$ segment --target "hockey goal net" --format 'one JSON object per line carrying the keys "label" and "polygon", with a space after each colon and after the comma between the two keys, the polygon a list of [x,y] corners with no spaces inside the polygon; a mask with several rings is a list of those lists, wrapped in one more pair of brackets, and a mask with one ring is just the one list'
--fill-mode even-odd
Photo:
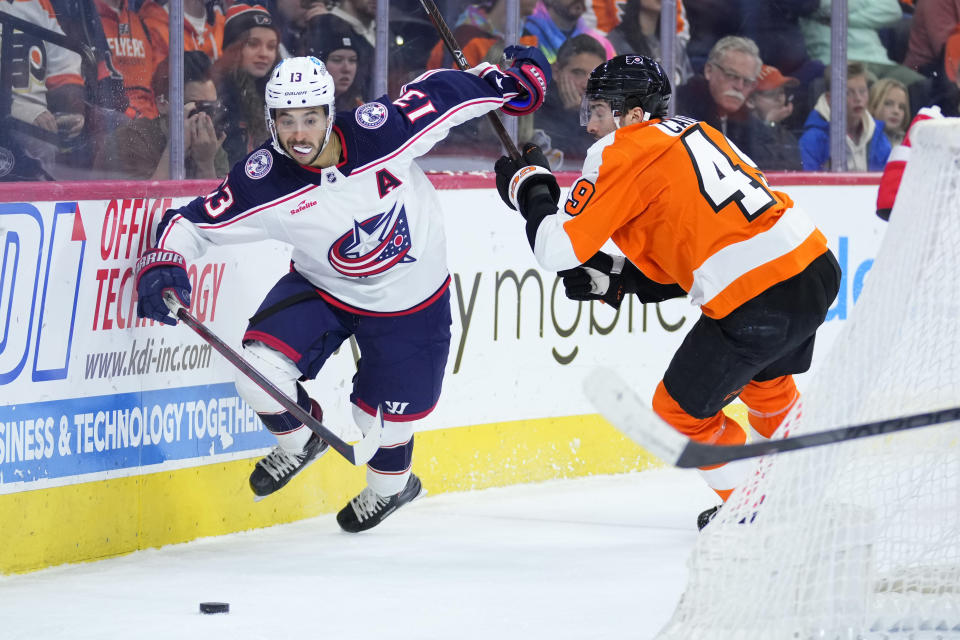
{"label": "hockey goal net", "polygon": [[[955,423],[763,458],[751,479],[736,491],[714,521],[701,532],[688,564],[688,585],[672,618],[658,636],[659,640],[855,640],[960,638],[960,423]],[[913,150],[885,238],[850,320],[806,387],[801,406],[780,428],[793,435],[960,405],[960,120],[949,119],[918,125],[911,133]]]}

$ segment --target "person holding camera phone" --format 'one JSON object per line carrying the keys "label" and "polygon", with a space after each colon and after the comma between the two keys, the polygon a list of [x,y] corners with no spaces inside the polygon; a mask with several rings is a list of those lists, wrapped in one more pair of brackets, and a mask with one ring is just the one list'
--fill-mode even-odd
{"label": "person holding camera phone", "polygon": [[[187,179],[207,179],[225,177],[230,169],[227,156],[222,147],[225,138],[226,114],[218,99],[217,91],[210,74],[211,64],[205,53],[187,50],[184,54],[184,127],[185,175]],[[160,115],[155,119],[138,118],[118,129],[106,140],[93,165],[113,178],[161,180],[169,179],[169,163],[170,143],[168,114],[173,106],[168,103],[169,63],[165,60],[158,65],[151,83],[156,96]]]}

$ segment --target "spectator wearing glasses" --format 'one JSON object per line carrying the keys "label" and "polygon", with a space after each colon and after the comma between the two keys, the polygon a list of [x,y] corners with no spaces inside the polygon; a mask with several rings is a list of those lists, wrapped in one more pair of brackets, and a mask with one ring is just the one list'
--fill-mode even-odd
{"label": "spectator wearing glasses", "polygon": [[[222,146],[225,137],[223,108],[218,100],[216,87],[211,78],[210,62],[205,53],[187,50],[184,54],[184,126],[185,174],[187,179],[210,179],[224,177],[230,168]],[[120,128],[108,139],[95,160],[95,167],[115,178],[143,180],[166,180],[170,178],[169,167],[170,144],[168,115],[174,106],[168,102],[169,64],[165,59],[158,66],[152,80],[152,88],[157,98],[159,117],[154,119],[138,118]]]}
{"label": "spectator wearing glasses", "polygon": [[726,36],[718,41],[710,51],[703,74],[693,77],[677,91],[677,112],[700,120],[719,130],[745,153],[763,170],[786,170],[798,168],[791,158],[783,156],[777,143],[775,132],[747,108],[746,100],[757,85],[762,66],[757,46],[752,40],[738,36]]}
{"label": "spectator wearing glasses", "polygon": [[264,93],[269,74],[279,61],[279,33],[269,12],[259,5],[235,4],[228,10],[224,31],[223,54],[212,67],[212,77],[227,114],[225,131],[227,135],[223,145],[231,166],[256,148],[269,137],[264,118]]}
{"label": "spectator wearing glasses", "polygon": [[[884,123],[873,118],[868,110],[868,73],[863,63],[852,62],[847,65],[846,122],[847,163],[846,171],[882,171],[891,150],[890,142],[884,133]],[[804,169],[812,171],[829,169],[830,165],[830,68],[825,73],[828,90],[820,96],[813,110],[809,115],[799,142]]]}

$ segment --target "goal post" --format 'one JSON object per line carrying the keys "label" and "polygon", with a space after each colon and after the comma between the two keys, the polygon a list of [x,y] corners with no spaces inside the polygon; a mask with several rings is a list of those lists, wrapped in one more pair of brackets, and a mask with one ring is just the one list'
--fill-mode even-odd
{"label": "goal post", "polygon": [[[688,563],[688,584],[672,617],[656,638],[660,640],[912,640],[960,637],[960,421],[762,458],[749,480],[737,489],[715,519],[700,533]],[[775,437],[828,429],[956,406],[960,397],[960,118],[920,123],[910,134],[914,146],[884,240],[848,323],[807,383],[801,400]]]}

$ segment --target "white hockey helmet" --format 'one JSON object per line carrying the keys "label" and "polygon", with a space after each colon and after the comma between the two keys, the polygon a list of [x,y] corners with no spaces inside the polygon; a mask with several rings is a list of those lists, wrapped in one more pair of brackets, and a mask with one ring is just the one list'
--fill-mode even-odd
{"label": "white hockey helmet", "polygon": [[278,140],[274,118],[274,110],[284,108],[301,108],[319,106],[326,106],[327,118],[327,126],[321,150],[325,148],[331,134],[335,112],[335,84],[324,63],[314,56],[289,58],[281,60],[272,72],[265,89],[265,116],[268,129],[272,137],[272,145],[277,152],[288,156]]}

